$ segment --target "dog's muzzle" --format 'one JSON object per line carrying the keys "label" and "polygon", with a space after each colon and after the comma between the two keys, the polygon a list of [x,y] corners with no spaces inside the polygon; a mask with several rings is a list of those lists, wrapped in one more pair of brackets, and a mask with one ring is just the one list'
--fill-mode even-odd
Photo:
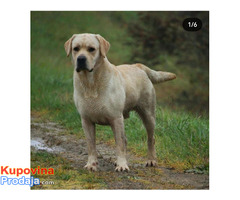
{"label": "dog's muzzle", "polygon": [[93,70],[94,69],[89,70],[87,67],[86,61],[87,63],[87,59],[84,55],[80,55],[77,59],[77,64],[76,71],[79,72],[83,70],[88,70],[86,71],[92,72]]}

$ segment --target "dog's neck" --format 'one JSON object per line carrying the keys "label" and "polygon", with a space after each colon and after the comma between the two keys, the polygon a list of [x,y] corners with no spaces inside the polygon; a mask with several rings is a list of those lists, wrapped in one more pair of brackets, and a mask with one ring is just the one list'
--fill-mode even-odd
{"label": "dog's neck", "polygon": [[111,65],[112,65],[108,60],[107,58],[103,58],[95,65],[93,70],[92,72],[86,71],[82,71],[78,73],[74,70],[74,84],[75,86],[84,97],[85,98],[96,98],[98,97],[100,92],[107,87],[109,80],[110,76],[106,75],[111,72]]}

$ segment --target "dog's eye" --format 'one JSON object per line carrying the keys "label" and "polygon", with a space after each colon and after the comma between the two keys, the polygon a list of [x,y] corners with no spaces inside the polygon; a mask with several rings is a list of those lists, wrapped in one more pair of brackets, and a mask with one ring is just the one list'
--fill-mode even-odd
{"label": "dog's eye", "polygon": [[95,48],[91,47],[90,48],[89,46],[88,51],[91,52],[95,51]]}
{"label": "dog's eye", "polygon": [[73,48],[74,51],[79,51],[80,48],[78,47]]}

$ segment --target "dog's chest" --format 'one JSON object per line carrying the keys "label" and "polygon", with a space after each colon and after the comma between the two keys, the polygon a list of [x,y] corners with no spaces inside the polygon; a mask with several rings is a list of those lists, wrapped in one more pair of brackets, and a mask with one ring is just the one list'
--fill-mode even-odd
{"label": "dog's chest", "polygon": [[110,78],[111,79],[102,78],[101,81],[97,80],[92,84],[78,81],[81,79],[75,79],[74,84],[74,101],[78,111],[82,117],[89,119],[93,122],[103,124],[108,124],[108,121],[112,119],[117,118],[121,116],[124,108],[125,100],[125,92],[123,86],[114,82],[117,80]]}
{"label": "dog's chest", "polygon": [[78,111],[81,116],[90,120],[95,123],[102,124],[109,124],[109,120],[119,116],[122,112],[121,109],[116,100],[111,98],[111,96],[101,95],[96,98],[90,97],[92,98],[86,98],[76,93],[74,95],[74,101]]}

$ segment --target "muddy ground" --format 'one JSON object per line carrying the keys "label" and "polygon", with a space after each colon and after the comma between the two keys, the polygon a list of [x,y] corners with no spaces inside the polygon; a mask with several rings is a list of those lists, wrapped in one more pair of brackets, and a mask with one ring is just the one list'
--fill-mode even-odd
{"label": "muddy ground", "polygon": [[[98,159],[99,162],[98,173],[103,173],[107,176],[105,182],[107,186],[101,189],[209,189],[209,175],[204,174],[184,173],[180,173],[172,169],[167,168],[163,166],[159,166],[155,168],[146,168],[144,165],[145,159],[137,157],[128,151],[128,159],[130,172],[114,172],[115,151],[114,147],[108,145],[102,142],[97,141]],[[71,164],[74,169],[82,169],[86,163],[87,159],[86,143],[84,139],[81,139],[75,135],[66,134],[66,130],[58,124],[51,122],[40,122],[37,118],[32,118],[31,123],[31,151],[46,151],[50,153],[57,154],[70,161]]]}

